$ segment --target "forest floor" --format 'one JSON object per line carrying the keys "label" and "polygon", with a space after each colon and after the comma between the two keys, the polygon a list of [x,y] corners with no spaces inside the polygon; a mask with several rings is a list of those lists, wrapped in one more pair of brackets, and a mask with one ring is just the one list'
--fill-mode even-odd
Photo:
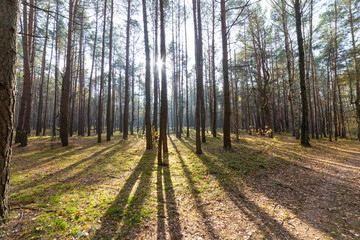
{"label": "forest floor", "polygon": [[0,238],[7,239],[360,239],[360,143],[354,140],[341,140],[331,143],[327,139],[311,140],[312,148],[303,148],[294,137],[286,135],[278,135],[272,139],[258,136],[251,136],[242,131],[239,142],[232,141],[233,150],[223,150],[221,137],[213,138],[209,135],[203,147],[203,155],[195,155],[195,137],[177,139],[173,134],[168,141],[169,153],[164,167],[157,165],[157,150],[145,151],[145,140],[141,137],[132,136],[127,142],[117,133],[111,142],[96,143],[96,137],[72,137],[68,147],[61,147],[59,139],[51,137],[31,137],[27,148],[14,147],[12,164],[11,187],[11,213],[5,224],[0,225]]}

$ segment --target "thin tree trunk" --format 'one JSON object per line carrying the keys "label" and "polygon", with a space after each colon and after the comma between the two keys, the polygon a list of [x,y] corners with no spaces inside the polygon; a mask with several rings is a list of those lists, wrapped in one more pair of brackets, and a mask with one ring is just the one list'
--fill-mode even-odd
{"label": "thin tree trunk", "polygon": [[126,140],[128,139],[128,130],[129,110],[129,56],[130,38],[130,34],[131,8],[131,0],[128,0],[127,20],[126,39],[126,54],[125,61],[126,65],[125,70],[125,98],[124,113],[124,117],[123,122],[124,122],[123,126],[124,130],[123,135],[123,139]]}
{"label": "thin tree trunk", "polygon": [[[52,63],[53,52],[54,40],[54,33],[56,32],[53,32],[52,39],[51,51],[50,58],[50,62],[48,72],[47,81],[46,94],[45,105],[44,109],[45,109],[44,113],[43,130],[43,136],[47,135],[46,134],[46,130],[48,125],[47,120],[48,107],[49,95],[50,76]],[[50,114],[51,112],[51,108],[49,112]],[[54,24],[54,28],[55,30],[55,26]]]}
{"label": "thin tree trunk", "polygon": [[104,5],[104,16],[103,27],[102,46],[102,50],[101,67],[100,86],[99,92],[98,109],[98,139],[98,143],[101,143],[102,141],[101,136],[102,132],[103,106],[103,98],[104,78],[105,78],[104,73],[105,50],[106,28],[106,20],[107,4],[107,0],[105,0]]}
{"label": "thin tree trunk", "polygon": [[290,102],[293,127],[293,135],[298,139],[300,138],[299,129],[299,124],[298,126],[299,118],[297,108],[296,99],[297,97],[295,84],[293,76],[291,69],[291,58],[289,42],[289,36],[287,24],[286,2],[285,0],[282,0],[282,16],[283,28],[285,39],[285,45],[287,61],[288,83],[289,81],[290,94],[289,96]]}
{"label": "thin tree trunk", "polygon": [[84,104],[83,100],[84,96],[84,80],[84,66],[83,68],[84,60],[84,55],[83,57],[84,49],[83,38],[84,32],[83,34],[84,9],[82,9],[81,18],[81,22],[80,37],[79,42],[80,40],[79,53],[79,75],[78,73],[79,79],[79,83],[78,112],[78,135],[80,136],[84,136],[85,132],[84,131]]}
{"label": "thin tree trunk", "polygon": [[[109,141],[111,140],[112,131],[111,112],[111,105],[115,103],[112,103],[111,101],[111,97],[112,85],[111,87],[112,79],[112,47],[113,43],[112,39],[113,33],[113,10],[114,12],[113,5],[113,0],[111,0],[111,14],[110,27],[109,46],[109,63],[108,82],[108,90],[107,109],[106,118],[107,130],[107,134],[106,138],[108,142]],[[104,23],[106,20],[105,18]]]}
{"label": "thin tree trunk", "polygon": [[213,118],[212,123],[213,121],[212,131],[213,137],[216,137],[217,135],[216,126],[217,128],[217,99],[216,92],[217,94],[216,85],[216,79],[215,70],[216,72],[215,63],[215,1],[213,1],[212,4],[212,49],[212,60],[211,58],[212,63],[212,67],[213,93]]}
{"label": "thin tree trunk", "polygon": [[205,122],[206,124],[205,105],[204,97],[203,76],[203,48],[202,27],[201,6],[200,1],[202,0],[197,0],[197,7],[198,35],[198,54],[199,72],[200,90],[199,88],[200,93],[201,107],[201,117],[202,137],[202,142],[205,143],[206,141],[206,136],[205,132],[206,128]]}
{"label": "thin tree trunk", "polygon": [[131,94],[131,114],[130,131],[131,135],[134,135],[134,129],[135,111],[135,39],[134,41],[135,35],[133,35],[132,55],[132,80],[131,89],[132,87]]}
{"label": "thin tree trunk", "polygon": [[[52,133],[55,138],[56,134],[56,127],[57,109],[57,105],[59,93],[58,87],[59,77],[59,60],[60,56],[59,49],[59,44],[60,26],[58,14],[56,14],[56,32],[55,51],[55,86],[54,99],[53,118],[52,129]],[[56,8],[56,12],[59,12],[59,0],[57,0],[56,3],[57,3]]]}
{"label": "thin tree trunk", "polygon": [[150,54],[149,41],[148,34],[147,21],[146,0],[142,0],[143,10],[144,35],[145,48],[146,62],[145,84],[145,93],[146,97],[145,110],[145,114],[146,136],[146,149],[152,149],[152,140],[151,125],[151,121],[150,114],[151,116],[150,103],[150,88],[151,84],[150,73],[151,75],[150,68]]}
{"label": "thin tree trunk", "polygon": [[230,127],[231,122],[230,121],[231,117],[230,100],[229,82],[228,63],[227,40],[227,38],[226,17],[225,0],[221,0],[220,2],[221,8],[221,25],[222,39],[223,61],[223,76],[224,80],[223,84],[224,98],[224,124],[223,128],[224,140],[223,139],[224,144],[223,148],[227,149],[231,148]]}
{"label": "thin tree trunk", "polygon": [[189,124],[190,126],[189,117],[189,96],[188,77],[188,54],[187,35],[187,17],[185,0],[184,1],[184,16],[185,34],[185,70],[186,88],[186,116],[187,132],[186,134],[188,138],[189,136]]}
{"label": "thin tree trunk", "polygon": [[45,70],[46,54],[46,50],[48,38],[48,34],[49,16],[49,12],[47,15],[46,26],[46,30],[44,44],[42,60],[41,73],[40,79],[39,94],[39,102],[37,119],[36,130],[36,136],[39,136],[41,132],[42,123],[42,119],[43,101],[43,89],[45,74]]}
{"label": "thin tree trunk", "polygon": [[200,72],[200,66],[199,53],[199,49],[198,51],[199,46],[198,41],[199,43],[198,29],[197,14],[196,7],[197,9],[197,4],[196,4],[198,0],[193,0],[193,14],[194,24],[195,50],[196,72],[196,104],[195,108],[196,140],[196,153],[198,154],[202,154],[201,143],[200,131],[201,123],[201,93]]}
{"label": "thin tree trunk", "polygon": [[154,55],[155,55],[154,72],[154,103],[153,122],[153,126],[154,132],[157,132],[158,130],[158,97],[159,81],[158,56],[158,3],[159,0],[156,0],[155,3],[155,27],[154,25],[155,30]]}
{"label": "thin tree trunk", "polygon": [[334,135],[335,141],[337,141],[338,135],[338,123],[337,104],[337,96],[336,92],[337,86],[337,1],[335,0],[334,2],[335,4],[334,6],[335,10],[335,20],[334,39],[334,47],[333,64],[334,70],[333,89],[333,102],[334,120]]}
{"label": "thin tree trunk", "polygon": [[87,114],[88,132],[88,136],[92,135],[91,134],[91,116],[90,118],[91,110],[91,105],[92,89],[92,85],[94,66],[95,62],[96,50],[97,43],[98,25],[98,1],[96,1],[96,6],[95,10],[96,14],[95,33],[93,49],[92,58],[92,62],[90,75],[89,84],[89,90],[88,105]]}

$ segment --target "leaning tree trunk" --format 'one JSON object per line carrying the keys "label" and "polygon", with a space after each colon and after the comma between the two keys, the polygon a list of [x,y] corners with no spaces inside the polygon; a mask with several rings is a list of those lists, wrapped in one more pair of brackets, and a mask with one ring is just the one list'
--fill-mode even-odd
{"label": "leaning tree trunk", "polygon": [[0,60],[0,102],[1,100],[0,109],[0,189],[0,216],[2,219],[6,218],[9,212],[9,192],[10,188],[9,184],[10,178],[10,163],[12,150],[12,146],[14,115],[16,92],[16,73],[17,51],[18,19],[20,11],[19,6],[19,0],[0,1],[0,26],[2,36],[0,42]]}

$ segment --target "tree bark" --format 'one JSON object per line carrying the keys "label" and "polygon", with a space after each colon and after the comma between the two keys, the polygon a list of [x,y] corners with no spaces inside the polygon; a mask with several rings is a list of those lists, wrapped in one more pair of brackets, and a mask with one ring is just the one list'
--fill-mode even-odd
{"label": "tree bark", "polygon": [[0,26],[2,36],[0,42],[0,60],[0,102],[1,100],[0,109],[0,177],[0,217],[3,219],[7,217],[10,209],[9,202],[9,195],[10,187],[9,183],[10,179],[10,166],[12,150],[14,117],[16,93],[16,72],[17,52],[18,20],[20,12],[19,0],[0,1]]}
{"label": "tree bark", "polygon": [[217,129],[216,131],[217,123],[217,99],[216,92],[217,94],[216,87],[216,78],[215,69],[216,71],[215,64],[215,1],[213,1],[212,4],[212,46],[211,48],[212,52],[211,56],[212,56],[211,62],[212,62],[212,68],[213,94],[213,115],[212,113],[213,118],[212,123],[213,121],[212,131],[213,137],[216,137],[217,135]]}
{"label": "tree bark", "polygon": [[[111,111],[111,105],[115,103],[112,103],[111,101],[111,97],[112,85],[111,87],[112,81],[112,48],[113,42],[112,38],[113,32],[113,10],[114,12],[113,5],[113,0],[111,0],[111,14],[110,27],[109,46],[109,63],[108,82],[108,90],[107,109],[106,119],[107,129],[107,134],[106,138],[108,142],[109,141],[111,140],[112,130]],[[106,21],[105,19],[104,23]]]}
{"label": "tree bark", "polygon": [[168,152],[167,137],[166,131],[167,123],[167,94],[166,71],[166,55],[165,34],[165,30],[164,1],[166,0],[160,0],[160,47],[162,63],[161,68],[161,100],[160,123],[160,133],[158,149],[158,164],[163,166],[162,154],[163,150],[164,154]]}
{"label": "tree bark", "polygon": [[129,58],[130,38],[130,31],[131,11],[131,0],[128,0],[127,20],[126,39],[126,49],[125,64],[126,62],[125,71],[125,98],[124,111],[123,128],[124,130],[123,135],[123,139],[126,140],[128,139],[128,130],[129,110]]}
{"label": "tree bark", "polygon": [[[46,130],[48,125],[47,121],[48,105],[49,97],[50,77],[52,62],[53,53],[54,39],[54,35],[55,31],[53,31],[52,40],[51,50],[50,57],[50,62],[48,72],[47,81],[46,94],[45,105],[44,109],[45,109],[44,113],[43,130],[43,136],[47,135],[46,134]],[[51,113],[51,109],[50,107],[49,113]],[[54,30],[55,28],[55,23],[54,25]]]}
{"label": "tree bark", "polygon": [[98,109],[98,138],[97,142],[100,143],[102,142],[101,133],[102,135],[102,129],[103,109],[103,96],[104,78],[105,78],[104,73],[105,50],[106,27],[106,20],[107,4],[107,0],[105,0],[104,5],[104,18],[103,27],[102,46],[102,50],[101,67],[100,86],[99,92]]}
{"label": "tree bark", "polygon": [[231,147],[230,128],[231,120],[230,98],[229,83],[228,62],[227,39],[226,17],[225,0],[221,0],[220,2],[221,8],[221,27],[222,39],[223,61],[223,76],[224,80],[223,80],[224,102],[224,124],[223,128],[224,140],[223,139],[224,146],[222,146],[226,149],[230,149]]}
{"label": "tree bark", "polygon": [[145,94],[146,96],[145,113],[146,137],[146,149],[152,149],[152,141],[151,124],[150,113],[151,115],[150,104],[150,88],[151,84],[150,73],[151,75],[150,68],[150,55],[149,40],[148,36],[147,17],[146,4],[146,0],[142,0],[143,10],[144,35],[145,48],[146,62],[145,84]]}
{"label": "tree bark", "polygon": [[199,40],[197,14],[196,7],[197,9],[197,1],[199,0],[193,0],[193,12],[194,28],[195,46],[196,76],[196,98],[195,113],[196,135],[196,153],[198,154],[202,154],[201,143],[201,137],[200,133],[201,123],[201,92],[200,73],[200,69],[199,48],[199,43],[198,45]]}
{"label": "tree bark", "polygon": [[357,118],[358,130],[358,139],[360,142],[360,74],[358,66],[356,54],[355,37],[355,33],[353,20],[352,7],[352,2],[353,1],[349,0],[349,12],[351,32],[352,46],[352,50],[354,65],[355,70],[356,90],[356,96],[355,105]]}
{"label": "tree bark", "polygon": [[[69,102],[71,74],[72,54],[72,44],[73,30],[74,22],[73,24],[75,14],[77,10],[74,10],[74,0],[69,0],[69,13],[68,34],[67,47],[66,66],[65,75],[64,73],[62,88],[61,96],[60,115],[60,135],[62,146],[68,146],[68,122]],[[78,1],[76,0],[75,9]]]}
{"label": "tree bark", "polygon": [[158,130],[158,97],[159,81],[158,56],[158,7],[159,3],[157,2],[160,0],[156,0],[155,3],[155,26],[154,24],[155,32],[154,52],[155,57],[154,70],[154,103],[153,122],[153,126],[154,132],[157,132]]}
{"label": "tree bark", "polygon": [[98,0],[96,3],[95,15],[96,14],[95,33],[93,49],[92,58],[92,62],[90,75],[89,84],[89,90],[88,105],[87,114],[88,132],[88,136],[92,135],[91,134],[91,116],[90,118],[91,110],[91,105],[92,89],[92,85],[94,66],[95,62],[96,50],[97,43],[98,25]]}
{"label": "tree bark", "polygon": [[36,136],[39,136],[41,132],[42,124],[42,120],[43,100],[43,89],[45,74],[45,70],[46,54],[46,50],[48,38],[48,34],[49,16],[49,12],[47,15],[46,26],[46,30],[44,44],[42,60],[41,71],[40,81],[39,92],[39,100],[38,111],[36,129]]}
{"label": "tree bark", "polygon": [[295,7],[296,28],[298,44],[299,58],[300,81],[301,94],[302,108],[302,114],[301,137],[301,144],[306,147],[310,147],[309,138],[308,115],[308,107],[306,91],[305,74],[304,52],[304,48],[303,41],[301,25],[302,23],[301,19],[300,4],[300,0],[295,0],[294,9]]}

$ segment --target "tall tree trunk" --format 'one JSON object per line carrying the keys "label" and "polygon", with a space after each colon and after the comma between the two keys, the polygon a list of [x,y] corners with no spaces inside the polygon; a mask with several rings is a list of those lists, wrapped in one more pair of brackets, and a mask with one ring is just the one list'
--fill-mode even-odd
{"label": "tall tree trunk", "polygon": [[123,126],[124,130],[123,135],[123,139],[126,140],[128,139],[128,130],[129,110],[129,58],[130,38],[130,34],[131,8],[131,0],[128,0],[127,19],[126,40],[126,54],[125,61],[126,65],[125,70],[125,96],[124,113]]}
{"label": "tall tree trunk", "polygon": [[[31,100],[31,91],[32,85],[31,81],[30,60],[30,52],[32,39],[31,34],[32,36],[32,30],[30,27],[31,17],[28,19],[27,0],[23,6],[23,33],[22,37],[23,59],[23,72],[24,70],[23,78],[23,82],[22,95],[21,99],[19,112],[18,117],[18,121],[16,131],[15,143],[21,143],[21,146],[27,146],[27,133],[25,127],[25,118],[26,110],[28,105],[27,103],[30,98]],[[32,12],[31,7],[30,12]]]}
{"label": "tall tree trunk", "polygon": [[96,14],[95,33],[93,49],[92,58],[92,62],[90,75],[89,84],[89,90],[88,105],[87,114],[88,132],[88,136],[92,135],[91,134],[91,116],[90,118],[91,110],[91,105],[92,89],[92,85],[94,66],[95,62],[96,50],[97,43],[98,25],[98,2],[97,0],[95,10]]}
{"label": "tall tree trunk", "polygon": [[158,149],[158,164],[163,166],[162,153],[162,149],[164,153],[168,153],[167,138],[166,130],[167,124],[167,94],[166,71],[166,59],[165,30],[164,1],[166,0],[160,0],[160,49],[162,62],[161,69],[161,100],[160,123],[160,133]]}
{"label": "tall tree trunk", "polygon": [[155,32],[154,52],[155,57],[154,70],[154,103],[153,122],[153,127],[155,132],[157,132],[158,124],[158,97],[159,81],[158,56],[158,3],[159,5],[158,1],[160,0],[156,0],[155,3],[155,26],[154,24]]}
{"label": "tall tree trunk", "polygon": [[83,37],[84,35],[83,31],[84,25],[83,20],[84,22],[84,9],[82,9],[81,16],[81,22],[80,37],[79,42],[80,40],[79,53],[79,87],[78,108],[78,135],[80,136],[84,136],[85,132],[84,131],[84,100],[83,102],[84,96],[84,80],[85,82],[84,75],[84,62],[85,60],[83,55],[84,51]]}
{"label": "tall tree trunk", "polygon": [[334,39],[334,47],[333,64],[334,70],[333,89],[333,102],[334,120],[334,135],[335,141],[337,141],[338,133],[338,123],[337,104],[337,96],[336,92],[337,86],[337,1],[335,0],[334,3],[335,3],[334,7],[335,13],[335,20]]}
{"label": "tall tree trunk", "polygon": [[120,111],[119,116],[120,114],[119,119],[119,132],[122,133],[123,131],[123,119],[122,102],[122,80],[121,69],[118,71],[120,72],[119,77],[119,113]]}
{"label": "tall tree trunk", "polygon": [[358,130],[358,139],[360,142],[360,74],[357,61],[356,53],[355,36],[355,32],[353,20],[352,7],[352,2],[353,1],[349,0],[349,12],[351,32],[352,46],[352,50],[354,65],[355,70],[356,90],[356,96],[355,105],[357,118]]}
{"label": "tall tree trunk", "polygon": [[221,27],[222,39],[223,61],[223,74],[224,82],[223,80],[224,102],[224,121],[223,130],[224,138],[223,142],[224,144],[223,148],[227,149],[231,148],[230,128],[231,120],[231,113],[229,83],[228,63],[227,40],[226,15],[225,2],[225,1],[226,0],[222,0],[220,1],[221,9]]}
{"label": "tall tree trunk", "polygon": [[98,122],[97,126],[98,134],[98,143],[101,143],[102,139],[101,140],[102,129],[103,109],[103,96],[104,78],[105,78],[104,73],[105,50],[106,28],[106,20],[107,4],[107,0],[105,0],[104,5],[104,16],[103,27],[102,46],[102,50],[101,67],[100,86],[99,92],[98,109]]}
{"label": "tall tree trunk", "polygon": [[212,65],[211,70],[212,68],[213,94],[213,118],[212,123],[213,121],[212,131],[213,137],[216,137],[217,135],[216,126],[217,128],[217,99],[216,92],[217,94],[216,87],[216,79],[215,70],[216,72],[215,63],[215,1],[213,1],[212,4],[212,45],[211,49],[212,53],[211,55],[212,57],[211,62],[212,60]]}
{"label": "tall tree trunk", "polygon": [[150,73],[151,75],[150,68],[150,54],[149,41],[148,34],[147,21],[146,0],[142,0],[143,10],[144,35],[145,48],[146,62],[145,84],[145,94],[146,96],[145,113],[146,137],[146,149],[152,149],[152,141],[151,124],[151,120],[150,116],[151,114],[150,105],[151,107],[150,100],[150,88],[151,84]]}
{"label": "tall tree trunk", "polygon": [[[306,71],[305,75],[305,79],[307,87],[307,93],[309,112],[309,128],[311,132],[311,136],[313,140],[315,138],[314,123],[313,110],[312,106],[311,93],[310,74],[310,50],[311,52],[310,46],[311,44],[309,43],[309,47],[307,49],[306,42],[305,40],[304,43],[304,49],[305,67]],[[305,34],[305,30],[304,25],[306,24],[303,24],[303,29],[304,39],[306,39]],[[310,42],[312,42],[311,37],[312,37],[310,32],[309,38],[309,42]]]}
{"label": "tall tree trunk", "polygon": [[39,94],[39,102],[37,119],[36,130],[36,136],[39,136],[41,132],[42,124],[42,120],[43,100],[43,89],[45,74],[45,70],[46,54],[46,50],[48,38],[48,34],[49,16],[49,12],[47,15],[46,26],[46,30],[44,44],[42,60],[41,73],[40,79]]}
{"label": "tall tree trunk", "polygon": [[[69,0],[69,12],[68,35],[67,46],[66,67],[65,74],[64,74],[61,94],[60,117],[60,135],[62,146],[68,146],[68,120],[69,104],[69,100],[71,77],[72,52],[72,40],[73,34],[74,18],[76,11],[74,8],[74,0]],[[76,0],[75,9],[78,1]]]}
{"label": "tall tree trunk", "polygon": [[0,29],[2,29],[2,39],[0,42],[0,59],[2,59],[0,63],[0,98],[1,102],[0,107],[0,174],[0,216],[3,220],[8,216],[10,208],[9,203],[9,195],[10,187],[9,183],[10,179],[10,166],[12,150],[14,117],[16,93],[16,73],[17,51],[18,19],[20,14],[19,1],[17,0],[13,0],[9,1],[0,1]]}
{"label": "tall tree trunk", "polygon": [[200,69],[199,50],[199,46],[198,42],[199,42],[198,29],[197,12],[196,10],[197,6],[197,1],[199,0],[193,0],[193,12],[194,28],[195,46],[196,76],[196,104],[195,108],[196,140],[196,153],[198,154],[202,154],[201,143],[201,137],[200,133],[201,123],[201,92],[200,73]]}
{"label": "tall tree trunk", "polygon": [[[43,130],[43,136],[47,135],[46,134],[46,130],[48,125],[47,121],[48,105],[49,97],[50,77],[52,62],[53,53],[54,39],[55,31],[53,31],[52,40],[51,50],[50,57],[50,62],[48,72],[47,81],[46,94],[45,105],[44,109],[45,109],[44,113]],[[51,109],[50,108],[49,113],[51,113]],[[55,28],[55,23],[54,25],[54,30]]]}
{"label": "tall tree trunk", "polygon": [[[115,123],[116,120],[115,119],[115,87],[116,86],[115,81],[115,75],[114,71],[111,71],[112,77],[112,100],[111,111],[111,136],[113,136],[116,128]],[[116,69],[116,64],[113,65],[112,69]],[[115,49],[115,46],[114,47]]]}
{"label": "tall tree trunk", "polygon": [[135,35],[133,35],[132,55],[132,74],[131,79],[132,77],[131,92],[131,115],[130,130],[130,134],[133,135],[134,135],[134,130],[135,112]]}
{"label": "tall tree trunk", "polygon": [[288,79],[290,91],[289,100],[290,98],[291,111],[293,127],[293,135],[298,139],[300,138],[299,129],[299,118],[297,109],[296,98],[297,100],[296,88],[293,76],[291,69],[291,58],[289,42],[289,36],[287,23],[286,2],[285,0],[282,0],[282,16],[283,28],[285,39],[285,46],[287,61],[287,65]]}
{"label": "tall tree trunk", "polygon": [[201,117],[202,137],[202,142],[205,143],[206,141],[206,137],[205,132],[206,128],[205,123],[206,123],[205,106],[204,96],[203,77],[203,49],[202,26],[201,7],[201,3],[200,5],[201,0],[197,0],[197,7],[198,35],[198,54],[199,72],[200,90],[199,88],[200,93],[201,107]]}
{"label": "tall tree trunk", "polygon": [[328,55],[327,73],[327,105],[326,103],[327,108],[327,112],[328,118],[327,116],[328,121],[327,122],[329,138],[329,141],[332,142],[332,117],[330,104],[331,100],[331,90],[330,85],[331,87],[330,74],[330,66],[331,62],[330,55],[330,51]]}
{"label": "tall tree trunk", "polygon": [[[53,116],[52,131],[52,135],[55,136],[56,136],[56,122],[58,110],[57,109],[59,92],[58,88],[59,76],[59,59],[60,61],[59,41],[60,29],[59,16],[60,15],[56,14],[56,32],[55,51],[55,84],[54,89],[55,87],[54,94],[54,101]],[[59,0],[56,0],[57,5],[56,6],[56,12],[59,12]]]}
{"label": "tall tree trunk", "polygon": [[186,94],[186,119],[187,129],[186,134],[188,138],[189,136],[189,124],[190,126],[189,117],[189,96],[188,77],[188,54],[187,35],[187,17],[185,0],[184,1],[184,16],[185,34],[185,68]]}
{"label": "tall tree trunk", "polygon": [[107,123],[107,138],[106,136],[107,141],[110,141],[112,133],[111,110],[111,104],[115,104],[111,102],[111,93],[112,73],[112,48],[113,42],[112,44],[113,26],[113,0],[111,0],[111,14],[110,27],[109,46],[109,63],[108,82],[108,90],[107,109],[106,119]]}
{"label": "tall tree trunk", "polygon": [[302,18],[300,10],[300,0],[295,0],[294,9],[295,7],[296,28],[298,44],[299,58],[300,81],[301,94],[302,108],[302,114],[301,137],[301,143],[303,146],[310,147],[309,138],[308,115],[308,107],[306,91],[305,74],[304,52],[304,48],[303,41],[301,25],[302,23],[301,18]]}
{"label": "tall tree trunk", "polygon": [[[34,77],[35,73],[34,69],[35,63],[35,50],[36,52],[35,44],[36,42],[34,37],[37,23],[37,11],[35,0],[31,0],[30,5],[35,7],[31,7],[29,13],[29,28],[28,34],[30,34],[29,46],[30,74],[30,90],[28,95],[27,96],[26,108],[24,118],[24,130],[26,133],[23,138],[21,144],[21,146],[26,146],[27,144],[27,138],[30,133],[30,127],[31,119],[34,119],[34,115],[32,118],[32,107],[33,93],[32,86],[37,84],[34,84]],[[34,102],[35,104],[35,99]]]}

